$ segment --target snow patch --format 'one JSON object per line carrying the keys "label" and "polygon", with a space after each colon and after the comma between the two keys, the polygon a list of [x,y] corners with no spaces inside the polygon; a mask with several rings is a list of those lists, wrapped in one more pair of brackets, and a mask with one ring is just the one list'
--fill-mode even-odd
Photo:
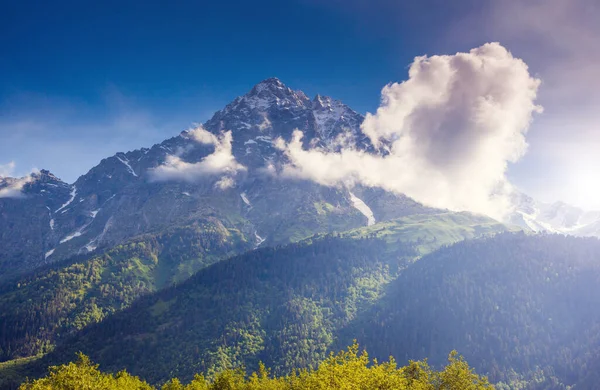
{"label": "snow patch", "polygon": [[110,217],[108,221],[106,223],[104,227],[102,232],[96,237],[90,241],[82,248],[84,248],[89,252],[91,252],[97,249],[97,245],[98,241],[103,239],[106,233],[111,226],[112,224],[112,217]]}
{"label": "snow patch", "polygon": [[125,156],[125,159],[123,159],[117,155],[115,155],[116,158],[127,167],[128,171],[135,177],[139,177],[138,176],[133,169],[129,163],[129,161]]}
{"label": "snow patch", "polygon": [[54,253],[55,249],[52,249],[48,251],[45,254],[45,259],[46,259]]}
{"label": "snow patch", "polygon": [[347,108],[340,102],[327,97],[317,96],[315,100],[315,106],[313,109],[313,116],[314,116],[318,134],[325,139],[329,139],[332,131],[336,122],[343,119],[343,115]]}
{"label": "snow patch", "polygon": [[258,129],[262,132],[269,128],[272,128],[272,124],[269,119],[266,113],[264,111],[262,114],[263,118],[263,122],[258,125]]}
{"label": "snow patch", "polygon": [[100,208],[98,209],[90,212],[90,216],[93,219],[78,229],[76,231],[60,240],[59,243],[62,244],[82,235],[84,230],[89,226],[91,225],[95,218],[97,214],[101,209]]}
{"label": "snow patch", "polygon": [[258,136],[254,138],[256,140],[267,143],[271,144],[272,142],[272,137],[268,136]]}
{"label": "snow patch", "polygon": [[191,197],[191,194],[187,192],[182,192],[182,194],[189,197],[190,195]]}
{"label": "snow patch", "polygon": [[350,197],[353,207],[362,213],[367,219],[367,226],[375,225],[376,221],[372,211],[366,203],[351,192],[349,190]]}
{"label": "snow patch", "polygon": [[82,234],[81,230],[77,230],[77,231],[67,236],[61,240],[60,241],[59,243],[62,244],[82,235]]}
{"label": "snow patch", "polygon": [[256,231],[255,233],[255,237],[257,241],[255,248],[258,248],[266,239],[261,237]]}
{"label": "snow patch", "polygon": [[47,205],[46,207],[48,210],[50,219],[49,224],[49,225],[52,231],[53,229],[54,231],[55,221],[52,217],[52,213],[50,208]]}
{"label": "snow patch", "polygon": [[55,213],[62,210],[66,207],[72,203],[76,196],[77,192],[77,189],[74,185],[73,187],[70,194],[70,199],[55,211]]}
{"label": "snow patch", "polygon": [[251,204],[247,197],[245,192],[242,192],[240,195],[242,199],[246,205],[251,206]]}

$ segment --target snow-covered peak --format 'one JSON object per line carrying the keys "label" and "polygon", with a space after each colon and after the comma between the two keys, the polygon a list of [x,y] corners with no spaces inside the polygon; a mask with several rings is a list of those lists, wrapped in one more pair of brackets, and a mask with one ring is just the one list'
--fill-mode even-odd
{"label": "snow-covered peak", "polygon": [[286,107],[299,106],[303,107],[309,104],[309,98],[301,91],[295,91],[284,85],[278,78],[269,78],[262,81],[253,87],[250,92],[234,101],[235,105],[230,108],[237,108],[241,105],[246,106],[251,109],[257,109],[263,111],[267,110],[272,107]]}
{"label": "snow-covered peak", "polygon": [[595,236],[600,237],[600,212],[596,211],[586,211],[560,201],[552,203],[546,203],[537,201],[529,196],[522,193],[516,193],[513,197],[513,201],[516,206],[515,212],[508,218],[508,222],[532,229],[532,231],[569,234],[579,236]]}
{"label": "snow-covered peak", "polygon": [[335,100],[328,96],[323,96],[319,94],[318,93],[312,101],[313,105],[313,109],[319,110],[326,109],[331,109],[334,102],[338,103],[342,103],[336,100]]}
{"label": "snow-covered peak", "polygon": [[312,102],[312,110],[315,121],[317,136],[327,143],[332,142],[335,137],[342,132],[350,131],[353,136],[359,136],[359,129],[363,119],[362,115],[358,114],[340,101],[327,96],[316,95]]}
{"label": "snow-covered peak", "polygon": [[288,89],[279,79],[275,77],[271,77],[264,80],[255,85],[249,94],[255,94],[260,93],[264,91],[272,91],[276,90],[283,91]]}
{"label": "snow-covered peak", "polygon": [[339,101],[323,95],[317,95],[312,101],[301,91],[291,89],[276,78],[269,78],[258,83],[246,94],[235,99],[204,124],[205,129],[216,134],[222,131],[232,131],[233,139],[233,155],[248,167],[261,167],[267,162],[279,159],[282,155],[273,145],[273,141],[279,138],[289,141],[297,128],[304,133],[303,141],[306,146],[315,145],[336,151],[343,145],[350,144],[362,149],[369,148],[369,141],[360,130],[360,125],[365,118]]}

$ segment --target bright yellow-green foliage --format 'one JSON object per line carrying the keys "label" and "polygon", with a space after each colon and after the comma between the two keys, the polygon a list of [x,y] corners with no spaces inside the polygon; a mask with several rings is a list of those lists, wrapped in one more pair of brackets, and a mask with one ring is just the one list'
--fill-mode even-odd
{"label": "bright yellow-green foliage", "polygon": [[100,372],[97,365],[93,364],[88,357],[82,354],[78,354],[78,360],[65,365],[51,367],[49,375],[44,378],[36,380],[32,382],[22,384],[19,389],[30,390],[103,390],[153,390],[151,386],[126,372],[122,371],[114,375]]}
{"label": "bright yellow-green foliage", "polygon": [[[182,384],[176,377],[162,386],[160,390],[404,390],[466,390],[493,389],[487,378],[478,376],[454,350],[450,355],[447,366],[441,371],[433,370],[426,361],[410,362],[407,366],[398,368],[393,358],[386,362],[381,363],[370,359],[366,351],[359,353],[358,345],[354,344],[345,351],[331,355],[315,369],[298,370],[290,375],[282,377],[271,377],[269,371],[261,364],[258,371],[247,377],[242,369],[222,371],[210,383],[202,375],[198,375],[188,384]],[[56,367],[51,367],[47,377],[23,384],[19,390],[106,390],[155,389],[149,384],[123,371],[115,375],[102,373],[85,355],[80,354],[76,362]]]}

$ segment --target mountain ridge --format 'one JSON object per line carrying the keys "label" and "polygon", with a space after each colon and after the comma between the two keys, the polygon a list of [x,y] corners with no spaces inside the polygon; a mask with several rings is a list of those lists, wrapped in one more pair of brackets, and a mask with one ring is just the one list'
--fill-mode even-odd
{"label": "mountain ridge", "polygon": [[[287,141],[297,127],[306,133],[305,142],[335,149],[335,138],[344,132],[363,139],[363,145],[368,148],[368,141],[359,130],[364,117],[337,100],[319,95],[312,100],[300,91],[294,91],[275,78],[269,78],[255,85],[248,93],[235,99],[203,124],[203,128],[218,137],[225,130],[232,131],[231,152],[236,161],[248,169],[235,177],[235,183],[224,189],[215,188],[219,181],[219,175],[208,175],[190,180],[156,180],[151,173],[158,167],[164,166],[174,157],[184,164],[198,164],[217,150],[218,145],[203,144],[194,139],[188,129],[151,147],[121,152],[105,158],[71,184],[61,182],[50,192],[40,192],[33,179],[24,185],[20,199],[0,199],[0,214],[13,234],[4,234],[0,240],[5,252],[0,258],[0,275],[32,269],[40,265],[116,244],[136,235],[157,231],[175,225],[186,224],[198,218],[215,217],[227,227],[241,230],[264,245],[278,244],[302,239],[316,233],[346,230],[369,223],[368,211],[355,208],[356,202],[347,189],[324,187],[311,182],[268,177],[263,169],[270,164],[281,164],[286,158],[273,142],[280,137]],[[376,189],[358,188],[352,192],[357,197],[369,198],[368,207],[378,210],[375,220],[383,220],[417,212],[429,212],[427,208],[404,196],[391,194]],[[34,237],[24,242],[18,235],[26,235],[34,226],[37,230]],[[272,204],[280,205],[277,210],[272,210]],[[38,209],[45,208],[43,215]]]}
{"label": "mountain ridge", "polygon": [[[270,245],[296,241],[316,233],[344,230],[413,213],[429,212],[433,210],[405,196],[359,186],[351,190],[343,187],[331,188],[306,181],[270,177],[268,170],[286,162],[286,156],[273,144],[280,137],[288,142],[295,128],[304,131],[303,146],[318,146],[330,151],[340,150],[338,137],[343,135],[365,151],[373,151],[369,138],[362,133],[360,126],[365,117],[338,100],[317,94],[312,100],[301,91],[296,91],[286,86],[278,78],[268,78],[257,84],[247,93],[234,99],[203,124],[202,128],[219,138],[224,130],[231,131],[231,156],[246,169],[233,176],[208,175],[191,179],[171,179],[157,180],[151,173],[175,159],[178,163],[192,168],[224,145],[198,143],[187,129],[151,147],[117,153],[104,159],[70,185],[45,170],[24,179],[3,178],[0,184],[0,191],[14,191],[19,186],[16,199],[0,197],[0,275],[32,269],[40,265],[122,242],[136,235],[158,231],[174,225],[186,224],[195,219],[210,217],[219,219],[225,226],[246,232],[248,237],[255,237],[257,245]],[[523,194],[517,210],[507,222],[532,230],[600,236],[600,214],[590,213],[584,214],[593,217],[591,222],[577,229],[571,229],[537,210],[541,207],[532,199]],[[230,187],[223,189],[214,187],[223,185]],[[271,210],[275,203],[279,209]]]}

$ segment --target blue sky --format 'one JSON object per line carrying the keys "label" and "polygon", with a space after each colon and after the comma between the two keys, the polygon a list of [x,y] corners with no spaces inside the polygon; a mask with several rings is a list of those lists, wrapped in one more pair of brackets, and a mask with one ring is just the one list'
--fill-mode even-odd
{"label": "blue sky", "polygon": [[532,73],[544,80],[538,99],[546,111],[536,119],[529,134],[530,151],[523,160],[510,168],[509,176],[519,186],[545,200],[563,199],[587,207],[600,207],[600,187],[592,183],[600,163],[595,152],[600,144],[597,109],[600,85],[597,63],[600,55],[596,39],[600,37],[594,22],[600,14],[594,0],[532,0],[527,7],[520,1],[410,1],[307,0],[301,1],[222,1],[217,2],[109,1],[3,2],[0,18],[0,165],[15,161],[15,174],[25,174],[33,168],[47,168],[69,182],[114,152],[148,146],[174,135],[191,124],[208,119],[211,114],[264,78],[275,76],[294,89],[300,89],[311,95],[318,93],[337,97],[361,113],[372,112],[378,107],[380,92],[385,83],[406,80],[408,66],[416,55],[456,53],[492,41],[499,41],[529,65]]}

